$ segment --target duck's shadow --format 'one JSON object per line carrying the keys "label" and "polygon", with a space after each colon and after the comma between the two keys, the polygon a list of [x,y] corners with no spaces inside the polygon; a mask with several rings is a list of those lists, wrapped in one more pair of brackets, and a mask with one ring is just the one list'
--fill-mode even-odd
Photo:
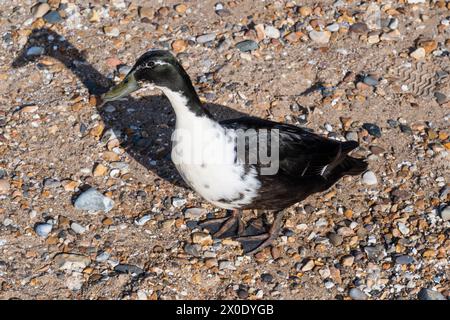
{"label": "duck's shadow", "polygon": [[[131,156],[142,165],[153,172],[159,177],[175,185],[187,187],[177,172],[170,158],[171,144],[171,136],[175,121],[175,116],[169,101],[162,95],[150,96],[136,100],[130,97],[125,101],[113,103],[114,109],[102,107],[97,108],[105,124],[105,130],[112,129],[118,136],[121,145],[126,151]],[[12,68],[20,68],[29,63],[36,62],[43,56],[47,56],[57,59],[73,72],[93,95],[99,95],[107,91],[113,84],[111,80],[104,76],[86,60],[85,55],[76,48],[68,41],[56,32],[44,28],[32,30],[27,42],[12,64]],[[239,117],[245,115],[237,111],[217,104],[206,104],[209,111],[219,120]],[[44,48],[44,52],[38,55],[27,55],[27,51],[32,47]]]}

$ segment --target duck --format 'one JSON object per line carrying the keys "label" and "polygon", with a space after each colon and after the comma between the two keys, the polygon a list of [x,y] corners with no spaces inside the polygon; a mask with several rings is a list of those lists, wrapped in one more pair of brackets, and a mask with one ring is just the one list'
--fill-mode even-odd
{"label": "duck", "polygon": [[[230,213],[222,218],[211,218],[200,222],[199,227],[210,232],[214,238],[220,239],[229,237],[241,243],[244,254],[254,254],[272,244],[280,234],[287,208],[304,200],[311,195],[326,191],[343,177],[360,175],[367,170],[368,165],[365,160],[353,157],[348,154],[360,145],[355,141],[340,141],[324,137],[313,132],[309,129],[250,116],[217,121],[201,101],[188,74],[172,53],[166,50],[153,49],[141,55],[121,82],[111,88],[101,97],[103,104],[118,100],[126,100],[131,93],[140,90],[149,90],[158,89],[167,97],[174,111],[176,118],[172,139],[171,159],[183,180],[191,188],[205,200],[215,206],[226,210]],[[266,226],[258,219],[244,224],[243,214],[244,210],[260,210],[273,213],[273,221]]]}

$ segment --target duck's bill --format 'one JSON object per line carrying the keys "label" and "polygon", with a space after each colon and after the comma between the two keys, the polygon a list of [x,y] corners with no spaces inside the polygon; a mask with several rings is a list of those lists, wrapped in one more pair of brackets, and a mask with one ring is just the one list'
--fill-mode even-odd
{"label": "duck's bill", "polygon": [[105,93],[102,97],[103,102],[115,101],[124,97],[139,89],[140,87],[138,83],[135,78],[133,73],[130,73],[118,84],[110,89],[107,93]]}

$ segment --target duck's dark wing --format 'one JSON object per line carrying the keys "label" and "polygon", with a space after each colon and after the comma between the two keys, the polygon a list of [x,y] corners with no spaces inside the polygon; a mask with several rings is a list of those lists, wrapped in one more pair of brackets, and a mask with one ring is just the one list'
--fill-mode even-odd
{"label": "duck's dark wing", "polygon": [[[269,151],[272,143],[272,139],[265,139],[271,135],[265,133],[272,132],[278,137],[279,163],[279,174],[295,178],[320,176],[328,180],[336,180],[345,175],[353,175],[358,174],[366,170],[367,165],[364,161],[347,156],[350,151],[358,147],[358,143],[354,141],[341,142],[325,138],[302,128],[291,125],[278,123],[253,117],[242,117],[244,118],[233,119],[222,121],[221,125],[229,129],[240,130],[250,138],[259,139],[260,143],[267,143]],[[263,166],[259,161],[257,166]]]}

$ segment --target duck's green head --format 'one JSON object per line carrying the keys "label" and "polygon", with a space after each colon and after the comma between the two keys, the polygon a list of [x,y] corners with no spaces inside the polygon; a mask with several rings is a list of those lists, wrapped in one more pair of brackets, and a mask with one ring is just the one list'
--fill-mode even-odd
{"label": "duck's green head", "polygon": [[193,90],[189,77],[178,61],[169,51],[161,50],[151,50],[141,56],[127,75],[120,83],[109,90],[103,97],[104,102],[113,101],[122,98],[139,89],[145,85],[162,89],[166,88],[172,91],[189,91]]}

